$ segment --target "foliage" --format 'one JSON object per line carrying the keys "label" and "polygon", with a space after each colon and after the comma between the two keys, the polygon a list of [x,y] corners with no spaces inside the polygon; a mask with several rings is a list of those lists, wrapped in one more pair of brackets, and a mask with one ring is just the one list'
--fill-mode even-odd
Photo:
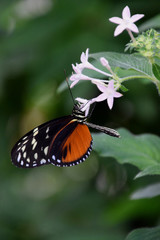
{"label": "foliage", "polygon": [[160,143],[160,138],[157,136],[149,134],[144,134],[139,136],[135,136],[130,133],[126,130],[124,129],[120,129],[119,132],[121,137],[120,139],[110,138],[109,136],[102,134],[95,134],[93,135],[94,143],[94,148],[98,153],[100,155],[104,157],[112,157],[116,158],[118,162],[122,164],[127,163],[134,165],[142,171],[138,173],[136,177],[141,177],[147,175],[160,174],[160,153],[159,149]]}
{"label": "foliage", "polygon": [[[0,107],[1,111],[0,124],[0,150],[1,154],[0,169],[0,189],[1,193],[0,210],[0,239],[35,239],[99,239],[119,240],[126,239],[155,239],[159,233],[160,206],[159,185],[160,180],[159,171],[159,124],[160,120],[159,107],[159,97],[155,85],[159,90],[159,58],[152,64],[148,59],[133,53],[122,53],[129,38],[124,34],[113,39],[114,26],[107,20],[114,15],[120,16],[124,5],[118,1],[79,0],[44,1],[48,4],[36,10],[35,5],[29,5],[28,2],[35,4],[36,0],[16,1],[5,0],[0,2]],[[61,169],[50,166],[28,170],[19,169],[12,166],[10,159],[10,150],[19,137],[31,129],[44,121],[64,115],[70,114],[72,107],[71,99],[67,91],[57,93],[57,89],[64,79],[64,68],[68,75],[72,73],[71,64],[79,61],[80,53],[89,47],[93,65],[103,70],[105,69],[97,60],[102,56],[106,58],[115,74],[124,80],[120,89],[124,97],[116,100],[112,111],[108,110],[106,103],[98,103],[90,121],[99,124],[112,127],[120,127],[121,139],[113,139],[101,134],[93,134],[94,142],[94,150],[89,159],[84,163],[74,168]],[[144,31],[150,28],[159,29],[159,12],[155,0],[148,2],[135,0],[134,4],[130,2],[131,11],[134,13],[143,11],[145,18],[140,28]],[[98,94],[97,89],[88,83],[82,83],[73,89],[73,95],[92,98]],[[19,2],[27,2],[23,12]],[[100,77],[99,73],[94,73],[93,77]],[[91,73],[86,69],[86,75]],[[127,81],[129,76],[132,81]]]}
{"label": "foliage", "polygon": [[156,239],[158,240],[160,236],[160,227],[155,227],[157,228],[146,228],[134,230],[134,231],[130,233],[126,239],[127,240],[138,240],[142,239],[149,240]]}

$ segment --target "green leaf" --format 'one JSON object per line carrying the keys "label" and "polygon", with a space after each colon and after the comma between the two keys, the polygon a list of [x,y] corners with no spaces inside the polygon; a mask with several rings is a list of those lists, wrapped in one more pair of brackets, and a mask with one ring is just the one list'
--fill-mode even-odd
{"label": "green leaf", "polygon": [[[155,78],[156,76],[157,75],[153,74],[152,67],[152,66],[148,59],[139,55],[129,54],[125,54],[113,52],[99,52],[101,53],[90,54],[89,57],[93,59],[89,61],[95,66],[95,67],[99,69],[108,73],[110,72],[105,68],[105,67],[101,65],[100,61],[100,57],[105,57],[108,61],[113,71],[116,72],[117,76],[121,78],[128,78],[125,80],[128,80],[136,78],[140,78],[145,80],[145,82],[151,81],[155,83],[158,88],[157,83]],[[92,70],[88,69],[84,69],[83,73],[88,76],[101,79],[103,76],[102,74]],[[58,92],[62,92],[66,87],[67,86],[63,83],[58,87]]]}
{"label": "green leaf", "polygon": [[119,132],[121,136],[121,138],[117,139],[101,133],[95,134],[93,134],[94,145],[93,147],[96,152],[100,155],[104,157],[114,157],[118,162],[122,164],[126,163],[130,163],[138,168],[142,171],[135,177],[140,177],[146,175],[160,174],[160,139],[159,137],[155,135],[149,134],[134,135],[127,130],[125,129],[119,129]]}
{"label": "green leaf", "polygon": [[90,57],[91,57],[98,60],[98,62],[101,56],[105,57],[108,61],[111,67],[113,66],[122,68],[127,69],[131,69],[135,71],[132,74],[136,72],[138,72],[138,74],[148,78],[153,78],[154,76],[152,70],[152,66],[147,58],[142,57],[142,56],[130,54],[126,54],[111,52],[103,52],[99,53],[91,54]]}
{"label": "green leaf", "polygon": [[160,165],[158,164],[154,164],[156,165],[150,166],[146,168],[135,176],[135,179],[141,177],[148,175],[158,175],[160,172]]}
{"label": "green leaf", "polygon": [[154,183],[140,189],[139,189],[132,193],[131,198],[132,199],[138,199],[151,198],[155,197],[159,195],[160,195],[160,183]]}
{"label": "green leaf", "polygon": [[149,29],[152,28],[160,28],[160,14],[159,14],[155,16],[142,24],[141,25],[139,28],[140,31],[144,31]]}
{"label": "green leaf", "polygon": [[125,240],[159,240],[160,238],[160,227],[158,226],[159,227],[149,228],[145,228],[137,229],[133,231],[129,234]]}
{"label": "green leaf", "polygon": [[152,70],[155,76],[159,81],[160,79],[160,66],[156,64],[153,64],[152,66]]}

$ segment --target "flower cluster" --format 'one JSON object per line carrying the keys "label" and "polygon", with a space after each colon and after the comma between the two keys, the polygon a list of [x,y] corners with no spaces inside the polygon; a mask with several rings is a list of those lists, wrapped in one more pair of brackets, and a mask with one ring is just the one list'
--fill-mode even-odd
{"label": "flower cluster", "polygon": [[[90,81],[97,86],[97,88],[101,91],[100,95],[90,100],[88,100],[81,98],[77,98],[76,100],[83,104],[82,109],[82,110],[86,111],[86,115],[87,115],[91,104],[95,102],[100,102],[106,100],[110,109],[112,109],[114,100],[114,98],[118,98],[122,96],[122,94],[118,92],[117,91],[118,85],[113,78],[113,73],[110,66],[108,62],[104,57],[100,58],[100,63],[110,71],[110,74],[99,69],[92,65],[88,60],[89,49],[88,48],[84,54],[84,51],[81,55],[81,62],[80,64],[72,65],[74,72],[70,78],[71,82],[72,80],[71,88],[77,84],[80,80],[88,80]],[[102,74],[105,78],[110,78],[110,80],[100,79],[89,77],[81,72],[85,69],[89,69],[95,71]]]}
{"label": "flower cluster", "polygon": [[128,44],[126,49],[127,51],[130,47],[131,51],[133,48],[143,56],[148,58],[151,59],[154,57],[156,57],[160,58],[160,33],[153,29],[149,29],[149,30],[143,33],[137,37],[136,36],[135,41]]}
{"label": "flower cluster", "polygon": [[[102,57],[99,60],[101,64],[103,67],[102,69],[106,68],[107,71],[104,71],[96,67],[88,61],[89,55],[89,49],[87,49],[86,52],[82,52],[81,57],[80,56],[81,63],[73,65],[72,63],[72,67],[74,71],[70,78],[71,84],[71,88],[75,86],[80,80],[91,81],[92,84],[95,84],[101,93],[101,94],[96,97],[89,100],[81,98],[77,98],[76,100],[80,102],[82,107],[82,110],[85,111],[86,115],[87,115],[91,104],[96,102],[100,102],[106,100],[109,108],[112,109],[114,101],[114,98],[118,98],[122,96],[122,94],[117,91],[121,86],[121,80],[112,70],[106,58]],[[137,27],[135,24],[135,22],[142,18],[145,15],[141,14],[136,14],[132,16],[131,15],[130,10],[128,6],[127,6],[123,9],[122,14],[122,18],[117,17],[113,17],[108,20],[112,22],[118,24],[118,25],[115,30],[114,35],[115,36],[119,35],[121,33],[125,30],[128,32],[133,42],[135,42],[135,38],[133,36],[132,32],[138,33],[139,32]],[[96,72],[100,73],[103,77],[102,79],[98,79],[84,74],[84,69],[89,69]]]}

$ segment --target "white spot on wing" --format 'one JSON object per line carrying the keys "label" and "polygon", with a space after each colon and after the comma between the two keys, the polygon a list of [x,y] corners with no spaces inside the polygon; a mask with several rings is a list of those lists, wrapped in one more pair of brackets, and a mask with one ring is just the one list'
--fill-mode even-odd
{"label": "white spot on wing", "polygon": [[33,145],[36,141],[35,137],[34,139],[33,137],[31,144]]}
{"label": "white spot on wing", "polygon": [[48,147],[49,146],[45,147],[44,152],[45,155],[47,155],[48,151]]}
{"label": "white spot on wing", "polygon": [[55,160],[56,159],[55,156],[56,155],[52,155],[52,159]]}
{"label": "white spot on wing", "polygon": [[22,160],[20,164],[23,166],[24,162]]}
{"label": "white spot on wing", "polygon": [[35,142],[32,148],[32,150],[34,150],[37,144],[37,142]]}
{"label": "white spot on wing", "polygon": [[26,147],[26,146],[25,144],[22,148],[23,153],[24,152]]}
{"label": "white spot on wing", "polygon": [[49,131],[49,126],[46,130],[46,133],[50,132]]}
{"label": "white spot on wing", "polygon": [[45,164],[46,162],[46,160],[45,159],[41,159],[40,164]]}
{"label": "white spot on wing", "polygon": [[21,153],[19,153],[17,158],[17,162],[19,162],[21,158]]}
{"label": "white spot on wing", "polygon": [[23,158],[26,158],[26,152],[23,153]]}
{"label": "white spot on wing", "polygon": [[57,162],[60,163],[61,163],[61,160],[57,159]]}
{"label": "white spot on wing", "polygon": [[34,155],[35,160],[36,159],[38,159],[38,154],[36,152]]}
{"label": "white spot on wing", "polygon": [[33,132],[34,134],[37,130],[38,132],[38,127],[34,129]]}
{"label": "white spot on wing", "polygon": [[28,137],[26,135],[22,140],[24,140]]}
{"label": "white spot on wing", "polygon": [[20,147],[16,150],[19,151],[21,150],[21,147]]}
{"label": "white spot on wing", "polygon": [[33,132],[33,136],[36,136],[37,135],[39,131],[38,132],[38,127],[34,129]]}
{"label": "white spot on wing", "polygon": [[29,141],[27,140],[23,142],[23,146],[24,145]]}

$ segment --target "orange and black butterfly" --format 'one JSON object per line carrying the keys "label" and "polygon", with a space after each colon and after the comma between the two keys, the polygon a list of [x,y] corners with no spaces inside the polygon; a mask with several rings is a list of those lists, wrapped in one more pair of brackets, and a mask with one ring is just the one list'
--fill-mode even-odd
{"label": "orange and black butterfly", "polygon": [[88,127],[94,128],[111,136],[116,137],[120,137],[119,133],[112,129],[105,127],[100,126],[86,122],[87,118],[84,111],[82,111],[79,104],[75,104],[71,115],[52,120],[45,123],[35,128],[26,134],[16,143],[11,152],[12,161],[17,167],[26,168],[31,168],[40,166],[48,164],[52,164],[61,167],[66,167],[76,165],[86,160],[89,156],[92,149],[92,137]]}

